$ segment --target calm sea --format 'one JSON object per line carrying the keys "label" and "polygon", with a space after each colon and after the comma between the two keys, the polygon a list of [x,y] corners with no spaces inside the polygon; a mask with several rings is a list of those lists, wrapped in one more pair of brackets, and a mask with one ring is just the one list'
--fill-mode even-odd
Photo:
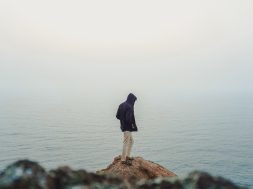
{"label": "calm sea", "polygon": [[[194,170],[201,170],[226,177],[243,186],[253,186],[253,100],[245,98],[211,98],[175,98],[165,97],[150,99],[146,97],[139,98],[135,108],[139,132],[134,134],[135,142],[133,152],[133,156],[140,156],[158,163],[166,167],[181,177]],[[124,98],[119,99],[112,96],[103,99],[102,95],[97,98],[60,98],[55,97],[47,98],[36,97],[32,98],[21,97],[1,99],[0,122],[0,170],[15,160],[26,158],[40,162],[40,164],[48,169],[55,168],[62,165],[68,165],[74,168],[82,168],[92,171],[104,168],[112,161],[114,157],[121,153],[122,143],[122,134],[119,128],[119,124],[115,117],[117,106]]]}

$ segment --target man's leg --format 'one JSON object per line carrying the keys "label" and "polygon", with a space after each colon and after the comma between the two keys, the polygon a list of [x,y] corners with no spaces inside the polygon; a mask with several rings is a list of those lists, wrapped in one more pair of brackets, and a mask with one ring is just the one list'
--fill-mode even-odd
{"label": "man's leg", "polygon": [[130,157],[130,156],[132,148],[134,141],[132,135],[132,134],[130,131],[129,138],[129,146],[128,144],[127,153],[126,155],[129,159]]}
{"label": "man's leg", "polygon": [[130,134],[129,136],[130,132],[129,131],[125,131],[124,134],[123,145],[123,149],[122,154],[121,161],[126,161],[127,152],[129,147],[127,146],[129,146]]}

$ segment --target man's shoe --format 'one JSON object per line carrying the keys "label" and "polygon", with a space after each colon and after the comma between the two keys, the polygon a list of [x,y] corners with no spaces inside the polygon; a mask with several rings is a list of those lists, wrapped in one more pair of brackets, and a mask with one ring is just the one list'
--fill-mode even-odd
{"label": "man's shoe", "polygon": [[121,161],[122,164],[130,166],[133,164],[129,161],[127,160],[125,161]]}
{"label": "man's shoe", "polygon": [[115,156],[114,160],[120,160],[121,159],[121,155],[120,155],[116,157]]}
{"label": "man's shoe", "polygon": [[129,160],[131,161],[135,159],[132,157],[126,157],[128,161]]}

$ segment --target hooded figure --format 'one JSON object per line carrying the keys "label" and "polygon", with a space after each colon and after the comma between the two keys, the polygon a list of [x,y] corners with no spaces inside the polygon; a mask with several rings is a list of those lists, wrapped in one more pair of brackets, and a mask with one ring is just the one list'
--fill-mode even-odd
{"label": "hooded figure", "polygon": [[131,93],[128,96],[126,101],[121,104],[120,105],[117,112],[116,117],[116,118],[120,120],[121,126],[121,128],[122,132],[126,131],[130,131],[130,132],[138,130],[135,121],[134,110],[134,106],[135,102],[137,99],[135,95]]}
{"label": "hooded figure", "polygon": [[135,95],[131,93],[128,96],[126,101],[119,105],[118,112],[117,110],[116,118],[120,120],[121,129],[124,134],[123,145],[123,150],[121,158],[121,162],[124,164],[129,165],[131,165],[131,160],[132,162],[133,158],[130,158],[130,155],[133,144],[133,140],[132,133],[130,132],[137,131],[138,131],[135,120],[134,111],[134,106],[135,102],[137,99]]}

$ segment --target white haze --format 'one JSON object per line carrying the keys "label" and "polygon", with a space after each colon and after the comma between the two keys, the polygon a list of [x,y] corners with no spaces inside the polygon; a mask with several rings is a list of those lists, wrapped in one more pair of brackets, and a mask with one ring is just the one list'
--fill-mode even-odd
{"label": "white haze", "polygon": [[93,96],[100,98],[107,95],[119,98],[131,91],[135,92],[139,96],[148,95],[161,100],[169,95],[236,95],[251,96],[253,91],[252,83],[253,79],[253,23],[252,0],[216,0],[208,1],[198,0],[160,1],[137,0],[122,1],[118,0],[98,1],[88,1],[76,0],[72,1],[2,0],[0,4],[0,89],[1,97],[18,96],[58,96],[79,97]]}

